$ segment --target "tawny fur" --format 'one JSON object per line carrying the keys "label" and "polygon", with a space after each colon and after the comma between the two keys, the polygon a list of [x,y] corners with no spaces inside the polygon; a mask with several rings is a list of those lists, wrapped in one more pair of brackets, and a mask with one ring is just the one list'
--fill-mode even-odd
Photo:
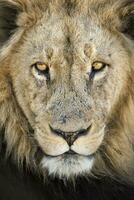
{"label": "tawny fur", "polygon": [[[134,45],[132,35],[128,35],[128,39],[120,33],[126,28],[127,23],[125,20],[126,15],[129,21],[128,15],[134,16],[134,2],[126,0],[99,0],[72,0],[68,1],[64,0],[19,0],[0,0],[0,6],[5,5],[18,10],[18,15],[16,20],[17,28],[10,40],[5,42],[0,51],[0,127],[5,129],[4,138],[7,144],[7,153],[13,154],[17,161],[23,163],[24,159],[29,166],[33,160],[34,154],[36,150],[36,144],[34,144],[33,138],[29,136],[31,127],[22,109],[20,104],[16,98],[17,94],[12,84],[11,70],[10,65],[12,65],[14,55],[24,42],[27,34],[31,29],[39,23],[43,16],[44,11],[46,14],[50,12],[55,13],[62,12],[61,16],[68,18],[73,17],[79,18],[79,14],[86,16],[90,16],[95,19],[97,24],[101,24],[104,29],[107,29],[122,42],[123,47],[126,48],[129,56],[129,68],[125,72],[127,75],[127,81],[116,103],[113,107],[112,112],[108,119],[106,133],[103,141],[99,150],[97,151],[95,164],[92,172],[96,175],[108,175],[114,178],[118,178],[122,180],[133,182],[134,176],[134,97]],[[90,54],[90,51],[86,53]]]}

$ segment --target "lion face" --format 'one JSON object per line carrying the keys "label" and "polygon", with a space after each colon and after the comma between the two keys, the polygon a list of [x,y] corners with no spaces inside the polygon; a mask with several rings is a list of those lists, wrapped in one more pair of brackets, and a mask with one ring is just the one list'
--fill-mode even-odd
{"label": "lion face", "polygon": [[119,98],[121,91],[125,84],[127,67],[129,65],[128,60],[127,53],[118,39],[118,37],[112,35],[89,18],[80,16],[69,20],[65,18],[61,19],[57,14],[47,19],[43,18],[40,23],[30,30],[24,37],[24,41],[17,50],[18,51],[14,57],[11,66],[13,86],[17,95],[16,97],[19,104],[31,125],[34,131],[34,136],[37,143],[44,153],[41,163],[43,167],[48,169],[50,173],[69,176],[73,174],[77,174],[82,173],[91,169],[94,161],[94,155],[102,143],[105,133],[105,128],[112,109]]}
{"label": "lion face", "polygon": [[128,83],[128,75],[131,71],[130,52],[126,47],[125,39],[119,32],[105,27],[94,10],[84,14],[82,12],[71,16],[64,13],[63,9],[54,9],[52,13],[44,12],[36,23],[27,29],[23,33],[12,54],[10,55],[9,72],[12,84],[12,90],[15,100],[34,132],[32,136],[34,141],[35,145],[41,149],[42,155],[38,166],[43,171],[47,170],[50,175],[55,175],[59,177],[70,177],[91,172],[96,162],[96,155],[101,147],[105,143],[105,139],[110,120],[114,113]]}

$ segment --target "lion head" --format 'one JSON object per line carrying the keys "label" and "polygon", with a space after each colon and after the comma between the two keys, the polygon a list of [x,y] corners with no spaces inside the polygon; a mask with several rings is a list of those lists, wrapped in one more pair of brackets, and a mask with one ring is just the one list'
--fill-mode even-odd
{"label": "lion head", "polygon": [[70,178],[82,175],[106,175],[123,180],[132,180],[134,173],[134,92],[134,41],[134,2],[127,0],[99,0],[72,0],[68,1],[64,0],[51,1],[45,0],[30,0],[25,1],[21,0],[0,0],[0,42],[1,46],[0,57],[0,125],[4,130],[4,139],[7,145],[7,154],[11,154],[20,163],[26,162],[31,168],[33,167],[45,175],[47,174],[61,178]]}

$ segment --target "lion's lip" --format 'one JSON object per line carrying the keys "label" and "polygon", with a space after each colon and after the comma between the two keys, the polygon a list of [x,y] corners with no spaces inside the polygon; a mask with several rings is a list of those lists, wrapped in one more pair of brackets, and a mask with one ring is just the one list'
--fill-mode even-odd
{"label": "lion's lip", "polygon": [[62,154],[58,155],[55,156],[44,153],[45,155],[46,156],[52,158],[54,158],[62,156],[68,157],[66,156],[70,157],[74,157],[78,156],[89,157],[90,158],[95,156],[95,152],[94,154],[87,155],[79,154],[74,151],[70,149],[70,150]]}
{"label": "lion's lip", "polygon": [[70,149],[70,150],[64,153],[66,155],[73,155],[77,154],[77,153]]}

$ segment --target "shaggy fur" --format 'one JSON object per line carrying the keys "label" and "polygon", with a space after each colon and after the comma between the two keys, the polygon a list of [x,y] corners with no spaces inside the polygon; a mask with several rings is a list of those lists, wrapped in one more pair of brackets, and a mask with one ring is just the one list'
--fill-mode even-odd
{"label": "shaggy fur", "polygon": [[[7,154],[11,154],[20,163],[26,162],[26,164],[33,167],[39,172],[38,159],[39,161],[38,145],[44,150],[56,154],[55,147],[59,152],[62,150],[57,147],[65,142],[57,137],[54,141],[48,133],[47,139],[40,130],[45,126],[39,125],[36,136],[34,132],[37,128],[33,119],[37,114],[34,110],[36,106],[32,104],[32,99],[36,99],[38,88],[34,81],[34,86],[37,92],[32,93],[33,89],[31,86],[29,93],[25,92],[25,88],[29,88],[28,82],[25,82],[20,90],[19,79],[22,83],[23,74],[18,79],[16,78],[21,71],[18,60],[23,63],[28,52],[25,52],[23,60],[19,53],[25,42],[29,47],[29,52],[31,51],[30,47],[31,43],[28,43],[28,38],[32,30],[37,29],[37,34],[40,27],[40,22],[45,21],[51,13],[55,15],[59,14],[61,18],[65,17],[69,27],[74,26],[70,19],[73,18],[79,18],[79,15],[90,17],[97,25],[91,22],[92,30],[98,28],[99,35],[97,37],[102,37],[103,43],[101,47],[103,52],[103,44],[107,45],[107,41],[109,41],[112,34],[125,50],[119,49],[124,60],[122,66],[124,70],[121,71],[120,79],[116,82],[114,78],[111,78],[111,82],[118,85],[119,92],[115,91],[117,97],[111,109],[109,107],[105,110],[110,110],[105,119],[105,113],[101,116],[105,121],[105,135],[101,134],[101,138],[97,134],[91,138],[93,145],[89,152],[95,153],[95,162],[91,173],[96,176],[106,175],[119,180],[134,183],[134,115],[134,60],[134,30],[133,26],[134,20],[134,2],[131,0],[72,0],[68,1],[64,0],[4,0],[0,0],[0,43],[1,47],[0,54],[0,126],[4,131],[4,139],[7,144]],[[74,105],[71,108],[75,113],[81,106],[86,117],[89,105],[88,104],[88,97],[83,86],[78,86],[77,90],[83,92],[83,97],[77,102],[76,96],[76,105],[78,102],[79,108]],[[71,51],[68,46],[71,42],[68,38],[68,43],[64,44],[66,49],[69,49],[65,55],[69,67],[74,63],[74,58]],[[70,130],[69,127],[75,128],[79,121],[75,121],[73,114],[69,114],[72,116],[72,120],[66,130]],[[41,106],[43,107],[43,101],[46,103],[50,97],[51,93],[44,97],[39,94],[42,100],[36,110]],[[53,117],[57,117],[57,121],[52,120],[56,124],[59,119],[57,112],[65,107],[62,106],[53,111]],[[77,30],[67,30],[70,35],[74,34],[78,40],[80,34],[77,35]],[[90,56],[92,50],[85,45],[85,55]],[[29,101],[26,105],[20,97],[22,94],[24,99],[29,95]],[[93,94],[96,99],[100,95],[96,85],[95,91]],[[43,142],[49,138],[53,143],[47,146]],[[112,89],[107,86],[107,91],[105,95],[112,99],[109,93]],[[53,53],[50,47],[47,52],[47,57],[51,57]],[[43,115],[36,121],[42,121],[45,125],[44,119],[48,118]],[[85,146],[85,140],[81,141],[79,146]],[[102,34],[104,30],[106,33],[106,40]],[[80,153],[82,152],[86,153],[85,149],[79,149]],[[83,116],[83,121],[79,123],[84,124],[86,120]],[[78,65],[83,64],[83,61],[78,61]],[[64,145],[62,151],[68,148]],[[120,73],[120,71],[115,70],[114,73]],[[61,33],[57,31],[59,38]],[[73,98],[69,92],[69,98]],[[27,105],[32,111],[28,111]],[[60,39],[57,44],[62,43]],[[38,43],[36,47],[41,48]],[[33,80],[30,76],[29,82]],[[122,83],[123,88],[119,89]],[[84,84],[81,80],[79,84]],[[116,62],[122,62],[120,59]],[[53,86],[53,92],[56,90]],[[33,38],[37,36],[33,34]],[[111,47],[113,41],[111,39]],[[40,89],[40,93],[44,91]],[[74,42],[77,40],[74,37]],[[118,45],[113,48],[118,48]],[[81,24],[81,31],[83,27]],[[61,94],[60,91],[57,96]],[[31,94],[33,95],[31,99]]]}

